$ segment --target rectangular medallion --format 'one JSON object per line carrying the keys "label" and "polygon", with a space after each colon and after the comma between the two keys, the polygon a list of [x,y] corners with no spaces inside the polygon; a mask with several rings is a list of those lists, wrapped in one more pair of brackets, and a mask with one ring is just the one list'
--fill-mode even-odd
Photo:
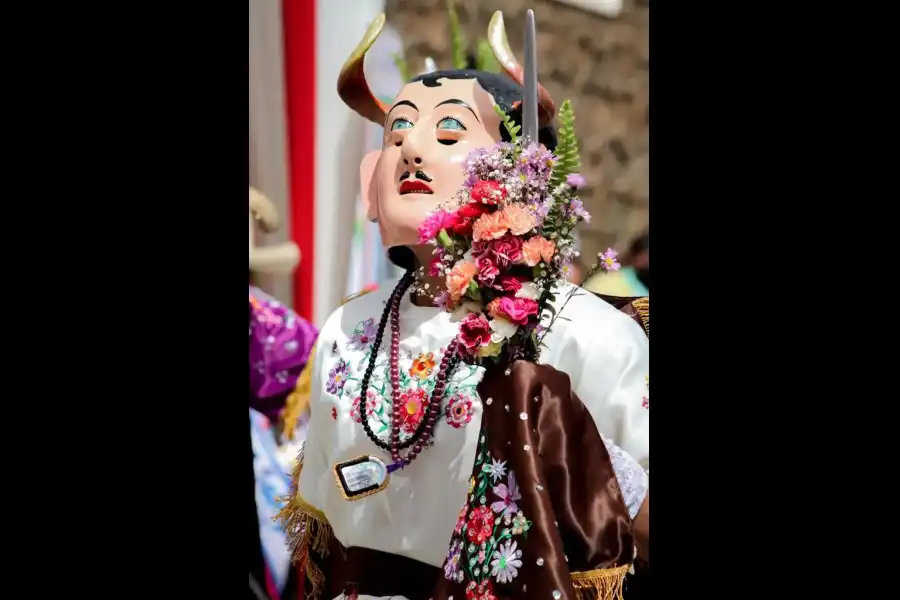
{"label": "rectangular medallion", "polygon": [[384,462],[374,456],[362,456],[352,460],[336,464],[333,469],[337,484],[345,500],[353,501],[361,499],[379,492],[386,488],[389,482],[389,473]]}

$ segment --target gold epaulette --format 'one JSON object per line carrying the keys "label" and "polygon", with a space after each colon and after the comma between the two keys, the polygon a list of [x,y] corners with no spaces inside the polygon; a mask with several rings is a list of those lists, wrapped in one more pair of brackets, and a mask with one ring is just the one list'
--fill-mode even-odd
{"label": "gold epaulette", "polygon": [[649,297],[644,297],[633,301],[631,304],[635,309],[639,315],[648,338],[650,333],[649,318]]}
{"label": "gold epaulette", "polygon": [[291,560],[298,568],[305,571],[306,577],[313,588],[308,598],[317,598],[325,582],[325,577],[321,570],[309,556],[310,550],[325,558],[329,551],[329,545],[333,536],[333,531],[324,514],[303,499],[298,490],[299,478],[303,464],[302,452],[292,474],[291,495],[278,499],[285,504],[274,519],[281,524],[286,536],[288,545],[291,551]]}
{"label": "gold epaulette", "polygon": [[287,397],[282,419],[283,423],[283,433],[289,440],[293,440],[299,418],[308,410],[310,401],[311,387],[311,378],[315,362],[316,352],[315,345],[309,354],[306,365],[298,378],[293,391]]}
{"label": "gold epaulette", "polygon": [[623,596],[623,583],[626,575],[630,569],[630,565],[618,567],[571,573],[571,577],[577,600],[621,600]]}
{"label": "gold epaulette", "polygon": [[361,291],[347,297],[341,302],[341,306],[342,306],[355,299],[363,296],[369,293],[374,290],[369,289],[365,289]]}

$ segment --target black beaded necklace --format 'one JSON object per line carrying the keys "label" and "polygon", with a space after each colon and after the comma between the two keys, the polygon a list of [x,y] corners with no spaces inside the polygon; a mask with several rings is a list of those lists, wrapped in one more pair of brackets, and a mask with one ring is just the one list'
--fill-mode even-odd
{"label": "black beaded necklace", "polygon": [[[408,465],[422,449],[430,437],[436,420],[444,390],[446,377],[459,362],[459,357],[456,351],[456,339],[449,345],[442,360],[435,389],[421,421],[412,436],[404,442],[399,442],[399,425],[397,418],[399,414],[399,382],[394,380],[398,360],[396,347],[399,342],[399,333],[398,312],[400,300],[411,284],[414,278],[412,272],[407,272],[398,283],[391,295],[380,320],[368,364],[361,383],[361,403],[364,403],[388,320],[394,317],[393,321],[391,362],[392,374],[393,413],[390,443],[385,443],[372,430],[369,424],[364,405],[362,404],[360,421],[367,436],[376,446],[391,453],[398,469]],[[405,459],[399,456],[399,451],[409,448],[415,446]]]}

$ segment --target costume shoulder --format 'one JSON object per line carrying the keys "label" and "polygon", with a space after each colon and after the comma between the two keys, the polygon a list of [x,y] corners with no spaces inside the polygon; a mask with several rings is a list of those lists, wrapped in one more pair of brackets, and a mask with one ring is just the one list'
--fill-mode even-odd
{"label": "costume shoulder", "polygon": [[650,332],[649,320],[649,297],[624,297],[610,296],[594,293],[601,299],[619,310],[631,318],[643,328],[648,337]]}

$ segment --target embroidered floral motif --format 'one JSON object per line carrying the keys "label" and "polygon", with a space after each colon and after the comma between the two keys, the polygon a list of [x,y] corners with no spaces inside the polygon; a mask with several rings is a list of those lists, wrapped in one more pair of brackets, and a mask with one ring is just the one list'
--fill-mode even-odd
{"label": "embroidered floral motif", "polygon": [[337,420],[337,411],[336,407],[332,407],[331,412],[331,413],[333,420]]}
{"label": "embroidered floral motif", "polygon": [[512,582],[518,575],[523,563],[523,554],[516,536],[525,537],[532,524],[519,509],[517,504],[522,498],[514,473],[507,468],[507,463],[491,457],[487,450],[486,437],[482,435],[475,463],[476,476],[470,481],[470,492],[465,505],[459,515],[444,569],[446,579],[459,583],[468,580],[465,597],[475,599],[494,599],[493,583],[507,584]]}
{"label": "embroidered floral motif", "polygon": [[476,584],[473,580],[470,582],[466,590],[466,600],[496,600],[496,597],[493,593],[493,589],[491,580],[487,579]]}
{"label": "embroidered floral motif", "polygon": [[647,388],[647,395],[642,398],[642,407],[649,410],[649,376],[645,376],[645,380]]}
{"label": "embroidered floral motif", "polygon": [[[346,346],[353,349],[339,359],[348,364],[344,369],[339,361],[333,368],[326,386],[331,386],[332,373],[339,369],[343,386],[338,394],[355,421],[359,422],[364,414],[374,434],[388,443],[393,414],[392,389],[390,380],[388,352],[383,347],[378,353],[369,381],[365,410],[361,411],[359,398],[364,374],[369,365],[373,342],[363,345],[363,337],[367,337],[367,320],[358,324]],[[436,381],[436,366],[429,377],[421,377],[419,373],[427,373],[430,363],[436,364],[442,356],[444,349],[436,353],[422,353],[414,358],[410,352],[401,348],[399,359],[399,368],[403,423],[399,433],[401,442],[406,442],[415,432],[424,418]],[[444,402],[448,403],[455,397],[467,398],[472,402],[467,408],[467,415],[459,414],[459,426],[466,425],[476,413],[477,386],[483,373],[483,369],[473,365],[459,364],[452,372],[446,384]],[[440,409],[442,414],[446,413],[446,407],[442,405]]]}
{"label": "embroidered floral motif", "polygon": [[376,337],[377,330],[374,318],[370,318],[358,323],[347,344],[347,349],[354,351],[362,351],[367,350]]}
{"label": "embroidered floral motif", "polygon": [[350,372],[350,363],[341,358],[333,368],[329,371],[329,378],[326,387],[328,393],[340,396],[342,393],[348,376]]}
{"label": "embroidered floral motif", "polygon": [[455,395],[450,398],[446,408],[446,422],[455,428],[460,428],[466,426],[472,419],[472,400],[466,396],[459,395]]}
{"label": "embroidered floral motif", "polygon": [[421,380],[426,379],[431,376],[434,370],[436,364],[433,352],[419,354],[413,361],[412,367],[408,370],[411,377],[416,377]]}

